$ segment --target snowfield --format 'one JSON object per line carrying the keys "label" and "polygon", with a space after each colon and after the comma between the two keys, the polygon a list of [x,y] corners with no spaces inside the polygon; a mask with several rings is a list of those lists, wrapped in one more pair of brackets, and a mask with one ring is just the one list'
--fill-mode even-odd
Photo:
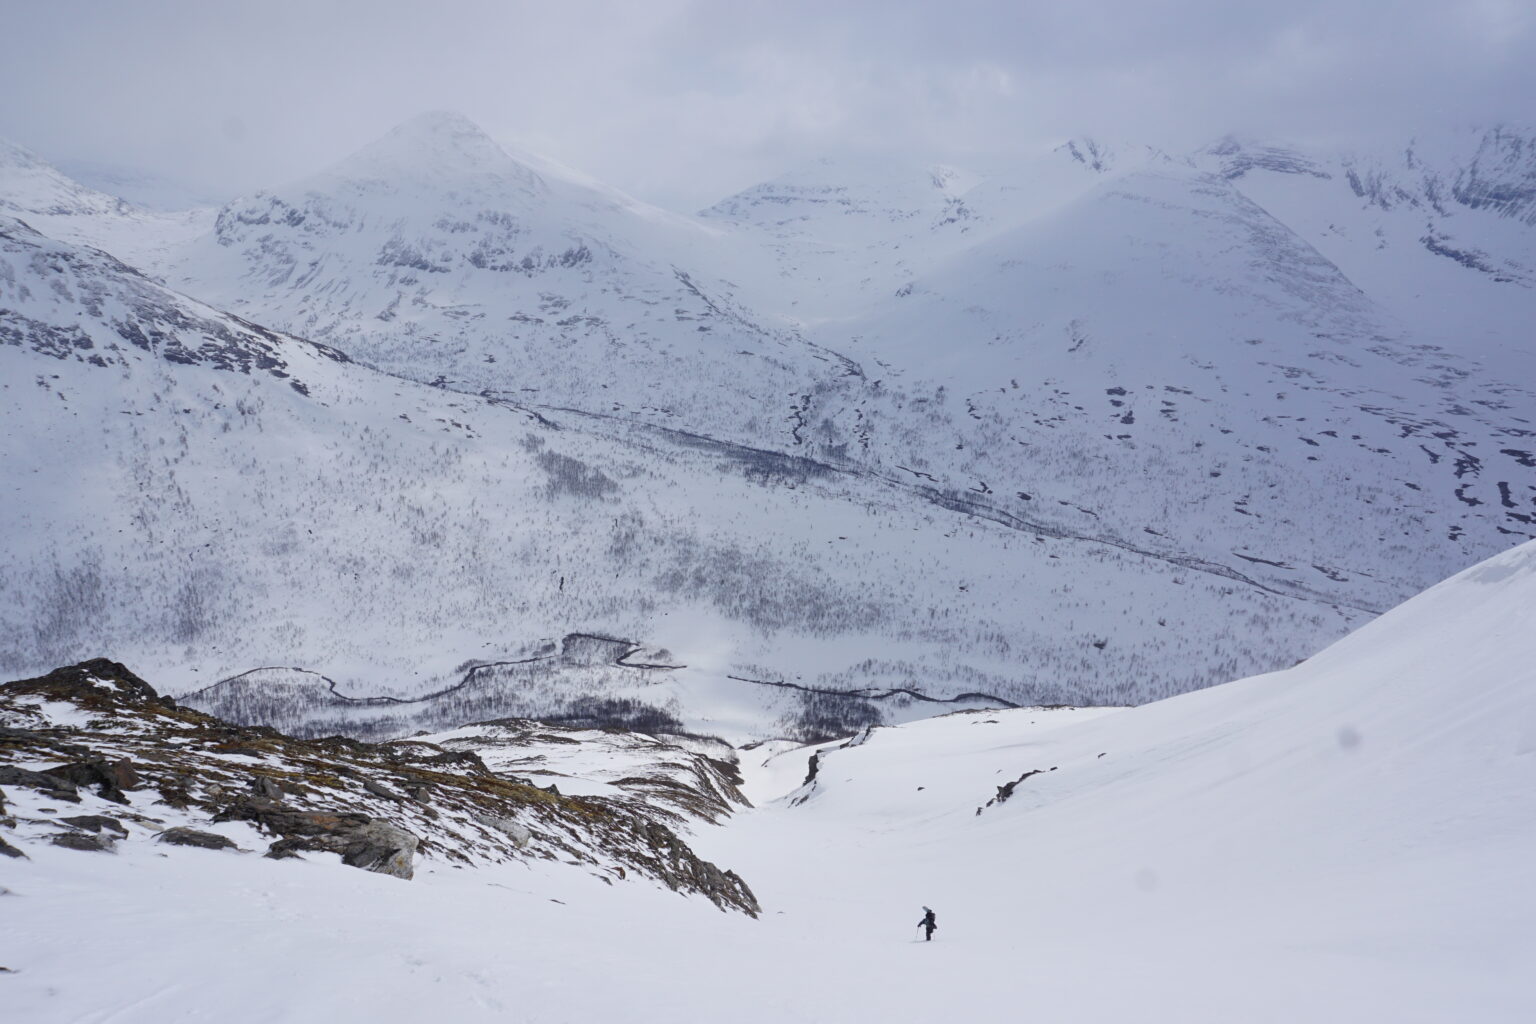
{"label": "snowfield", "polygon": [[[44,847],[29,861],[3,861],[5,1005],[18,1021],[449,1019],[465,1021],[922,1020],[1519,1022],[1536,1016],[1536,890],[1529,869],[1536,842],[1536,544],[1525,544],[1456,575],[1294,668],[1131,709],[977,711],[881,729],[817,749],[815,779],[802,786],[809,749],[769,745],[742,753],[747,793],[757,805],[692,836],[700,854],[735,867],[755,889],[765,913],[756,921],[641,883],[601,885],[589,874],[554,864],[454,869],[423,860],[412,883],[325,862],[274,862],[228,853],[125,843],[117,856]],[[940,927],[932,944],[916,941],[922,904],[936,908]]]}

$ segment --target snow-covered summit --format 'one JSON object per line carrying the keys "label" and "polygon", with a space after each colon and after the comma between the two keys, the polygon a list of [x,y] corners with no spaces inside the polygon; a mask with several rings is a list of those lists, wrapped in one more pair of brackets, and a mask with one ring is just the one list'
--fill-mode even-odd
{"label": "snow-covered summit", "polygon": [[335,179],[382,183],[398,188],[408,183],[435,189],[477,186],[503,191],[511,189],[533,198],[548,188],[536,172],[514,159],[469,118],[449,111],[426,112],[401,124],[332,167],[324,176]]}
{"label": "snow-covered summit", "polygon": [[[607,413],[623,411],[704,433],[720,430],[746,441],[748,420],[782,419],[782,395],[807,390],[831,359],[738,301],[725,277],[743,269],[714,233],[567,174],[542,175],[510,155],[470,122],[456,115],[430,114],[413,119],[325,172],[230,203],[220,211],[213,232],[181,250],[165,272],[182,287],[255,319],[321,340],[398,374],[464,391],[536,394],[547,404]],[[699,403],[694,396],[717,385],[734,393],[730,403]]]}
{"label": "snow-covered summit", "polygon": [[1255,169],[1284,174],[1305,174],[1321,178],[1330,178],[1331,174],[1298,148],[1236,135],[1229,135],[1197,152],[1191,161],[1197,165],[1213,165],[1224,178],[1237,180]]}
{"label": "snow-covered summit", "polygon": [[915,220],[927,221],[963,207],[963,195],[982,178],[974,172],[945,164],[885,159],[844,157],[819,159],[715,203],[700,214],[706,218],[782,226],[811,221],[824,230],[829,224],[841,225],[844,231],[877,231]]}

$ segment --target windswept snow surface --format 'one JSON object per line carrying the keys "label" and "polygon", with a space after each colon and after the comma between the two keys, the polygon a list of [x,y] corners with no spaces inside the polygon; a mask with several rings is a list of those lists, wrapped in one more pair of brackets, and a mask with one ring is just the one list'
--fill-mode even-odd
{"label": "windswept snow surface", "polygon": [[[1296,668],[1128,710],[974,712],[880,730],[821,753],[815,785],[800,787],[805,749],[744,759],[756,808],[693,840],[701,854],[732,863],[754,887],[766,911],[757,922],[633,883],[606,887],[560,865],[460,871],[429,867],[410,883],[312,862],[297,864],[181,849],[113,856],[43,848],[33,862],[5,862],[0,958],[7,1010],[26,1021],[288,1020],[631,1021],[1269,1021],[1516,1022],[1536,1018],[1536,890],[1529,871],[1536,842],[1536,547],[1526,543],[1438,585]],[[936,908],[940,928],[932,945],[915,941],[922,904]],[[1034,770],[1005,802],[985,806],[1000,786]]]}

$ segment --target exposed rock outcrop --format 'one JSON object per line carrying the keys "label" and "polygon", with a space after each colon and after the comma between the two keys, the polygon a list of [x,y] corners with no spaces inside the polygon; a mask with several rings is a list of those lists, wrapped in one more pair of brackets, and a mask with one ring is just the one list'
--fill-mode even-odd
{"label": "exposed rock outcrop", "polygon": [[237,845],[226,836],[184,827],[173,827],[162,832],[156,837],[157,841],[174,845],[187,846],[213,850],[236,849]]}
{"label": "exposed rock outcrop", "polygon": [[[245,821],[272,839],[266,854],[279,858],[315,853],[336,855],[344,864],[409,880],[422,856],[465,866],[514,859],[539,859],[585,866],[601,877],[649,878],[679,892],[702,894],[722,909],[757,914],[757,901],[740,877],[699,859],[668,825],[692,799],[701,810],[725,809],[740,799],[720,762],[642,737],[647,752],[653,747],[677,761],[675,778],[709,784],[686,800],[672,795],[666,807],[635,797],[564,796],[518,775],[494,772],[473,749],[454,750],[418,739],[378,745],[345,738],[297,739],[268,728],[236,726],[159,696],[152,686],[119,664],[99,658],[28,680],[0,684],[0,781],[26,796],[0,823],[10,847],[24,852],[24,842],[50,842],[77,850],[110,850],[114,843],[158,839],[159,843],[231,850],[234,841],[205,827],[216,822]],[[674,777],[661,773],[621,780],[647,791],[672,792]],[[45,805],[61,801],[80,804],[80,814],[54,819]]]}

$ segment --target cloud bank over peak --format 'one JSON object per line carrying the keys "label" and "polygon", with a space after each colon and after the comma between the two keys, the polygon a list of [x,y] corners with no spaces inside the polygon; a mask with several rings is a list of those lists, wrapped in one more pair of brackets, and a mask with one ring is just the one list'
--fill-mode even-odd
{"label": "cloud bank over peak", "polygon": [[68,6],[30,5],[11,12],[0,52],[0,133],[54,160],[132,167],[228,195],[302,176],[350,153],[410,116],[435,109],[461,110],[499,141],[547,155],[660,205],[692,210],[819,155],[851,152],[984,162],[1080,134],[1147,141],[1176,151],[1197,148],[1231,131],[1325,143],[1373,134],[1402,139],[1428,126],[1522,118],[1536,96],[1536,6],[1519,0],[1305,0],[1282,5],[1235,5],[1217,0],[1086,0],[1077,4],[976,0],[941,5],[905,0],[830,5],[803,0],[722,4],[681,0],[639,3],[586,0],[558,5],[451,0],[427,10],[394,0],[250,6],[165,2],[146,10],[97,0]]}

